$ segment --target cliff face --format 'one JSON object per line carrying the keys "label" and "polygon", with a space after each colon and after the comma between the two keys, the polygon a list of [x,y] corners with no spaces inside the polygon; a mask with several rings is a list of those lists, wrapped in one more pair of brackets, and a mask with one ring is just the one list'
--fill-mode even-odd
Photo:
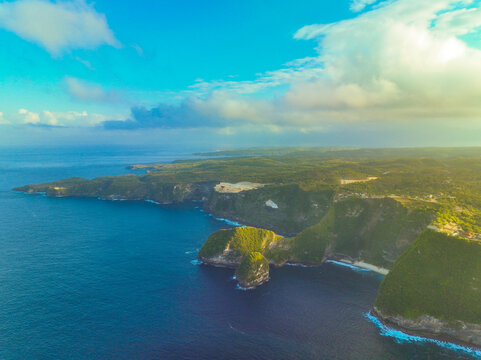
{"label": "cliff face", "polygon": [[236,278],[240,286],[244,288],[253,288],[262,284],[269,280],[269,264],[267,260],[261,253],[257,252],[251,252],[249,255],[245,256],[236,271]]}
{"label": "cliff face", "polygon": [[287,262],[320,265],[327,259],[333,259],[349,261],[362,261],[382,267],[389,268],[401,252],[405,250],[428,225],[431,218],[430,214],[411,211],[398,202],[390,198],[370,199],[353,198],[333,203],[329,210],[319,223],[303,231],[297,236],[290,238],[280,237],[271,231],[249,227],[218,231],[211,235],[199,252],[199,259],[205,263],[235,268],[252,252],[258,252],[264,256],[269,263],[279,266]]}
{"label": "cliff face", "polygon": [[421,316],[414,320],[399,315],[395,316],[387,315],[381,312],[378,308],[374,307],[373,314],[385,323],[392,326],[400,328],[405,331],[430,337],[438,337],[438,338],[450,341],[458,341],[470,345],[481,346],[481,324],[474,324],[461,321],[450,322],[441,320],[428,315]]}
{"label": "cliff face", "polygon": [[212,192],[204,206],[204,210],[213,214],[218,217],[228,218],[244,224],[251,225],[272,230],[287,236],[293,236],[308,227],[318,223],[328,210],[332,202],[334,192],[329,190],[318,192],[303,191],[298,185],[270,185],[259,189],[234,193],[226,193]]}
{"label": "cliff face", "polygon": [[378,297],[375,304],[376,313],[383,320],[387,322],[409,330],[436,335],[443,335],[476,345],[481,347],[481,242],[453,237],[427,229],[407,251],[400,256],[390,273],[386,277],[380,287]]}
{"label": "cliff face", "polygon": [[47,196],[58,197],[67,196],[90,197],[98,197],[103,199],[152,200],[163,204],[193,200],[204,200],[204,210],[218,217],[230,219],[244,224],[251,225],[273,230],[279,233],[292,236],[306,228],[315,224],[324,216],[332,202],[334,192],[330,190],[318,192],[303,191],[298,185],[269,185],[258,189],[231,193],[218,192],[214,190],[218,182],[166,183],[161,181],[154,175],[127,175],[123,176],[103,177],[90,180],[81,178],[71,178],[49,183],[19,187],[13,190],[29,193],[44,192]]}
{"label": "cliff face", "polygon": [[[338,201],[334,201],[334,190],[306,191],[296,184],[286,185],[267,185],[249,190],[232,193],[215,191],[217,182],[169,183],[161,182],[156,175],[126,176],[103,177],[90,180],[79,178],[72,178],[50,183],[25,186],[14,190],[29,192],[44,192],[49,196],[79,196],[134,200],[148,199],[161,203],[168,203],[192,200],[204,200],[204,210],[217,216],[237,221],[241,223],[273,230],[284,235],[297,237],[276,244],[265,250],[268,261],[279,264],[287,261],[312,264],[318,264],[329,258],[365,261],[381,267],[390,268],[401,252],[405,250],[431,221],[431,215],[425,212],[409,210],[400,203],[390,198],[375,199],[349,198]],[[228,257],[224,256],[218,259],[218,264],[233,267],[238,265],[239,259],[230,260],[231,264],[224,263]]]}
{"label": "cliff face", "polygon": [[161,203],[166,203],[179,202],[191,200],[206,200],[209,196],[217,182],[174,183],[164,183],[156,181],[155,177],[148,175],[141,176],[129,175],[117,176],[96,178],[91,180],[80,178],[71,178],[49,183],[19,187],[13,190],[29,193],[44,192],[47,196],[58,197],[67,196],[90,197],[98,197],[104,199],[149,200],[151,200]]}
{"label": "cliff face", "polygon": [[316,225],[303,231],[294,239],[293,260],[310,263],[318,263],[325,258],[346,259],[354,261],[362,261],[382,267],[390,268],[399,255],[406,249],[429,224],[432,219],[432,214],[425,212],[409,210],[400,203],[390,198],[367,199],[351,198],[333,204],[324,218]]}

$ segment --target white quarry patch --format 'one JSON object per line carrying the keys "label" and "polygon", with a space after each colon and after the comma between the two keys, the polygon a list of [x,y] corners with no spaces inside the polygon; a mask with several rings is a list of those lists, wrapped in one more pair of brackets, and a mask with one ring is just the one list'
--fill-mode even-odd
{"label": "white quarry patch", "polygon": [[234,183],[227,183],[223,182],[221,183],[216,185],[214,189],[216,192],[223,193],[238,193],[244,191],[254,190],[265,186],[264,184],[248,182],[241,182],[233,184]]}
{"label": "white quarry patch", "polygon": [[274,202],[271,200],[269,200],[265,202],[265,205],[273,209],[278,209],[278,205]]}
{"label": "white quarry patch", "polygon": [[341,185],[346,185],[356,183],[361,183],[366,182],[373,181],[378,179],[378,177],[369,177],[366,179],[341,179]]}

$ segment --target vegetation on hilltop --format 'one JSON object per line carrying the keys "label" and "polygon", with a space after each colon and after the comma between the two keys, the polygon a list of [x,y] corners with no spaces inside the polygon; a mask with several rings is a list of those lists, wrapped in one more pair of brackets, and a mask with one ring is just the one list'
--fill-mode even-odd
{"label": "vegetation on hilltop", "polygon": [[268,230],[251,227],[235,227],[237,228],[219,230],[211,234],[198,253],[200,258],[208,258],[222,253],[227,247],[238,255],[242,257],[252,252],[258,252],[263,253],[266,248],[273,242],[277,241],[283,238]]}
{"label": "vegetation on hilltop", "polygon": [[250,227],[242,227],[226,230],[221,230],[211,235],[199,252],[199,257],[204,259],[222,254],[233,259],[239,259],[251,252],[255,251],[264,255],[271,263],[282,264],[287,261],[299,263],[316,264],[322,263],[326,257],[334,258],[339,257],[365,261],[381,267],[390,268],[396,259],[422,232],[430,223],[434,215],[432,212],[409,209],[393,199],[388,198],[372,199],[349,198],[342,201],[335,202],[319,223],[306,229],[296,236],[291,238],[282,238],[271,231]]}
{"label": "vegetation on hilltop", "polygon": [[268,230],[251,227],[238,227],[231,229],[217,231],[211,234],[198,253],[198,258],[205,263],[232,267],[236,267],[236,277],[241,286],[246,287],[254,287],[266,281],[269,276],[269,261],[275,263],[282,258],[282,251],[289,248],[289,242],[290,240],[277,235],[273,232]]}
{"label": "vegetation on hilltop", "polygon": [[194,155],[224,157],[271,156],[281,156],[316,157],[326,159],[346,159],[355,161],[369,159],[385,159],[398,157],[411,158],[422,157],[427,158],[444,159],[464,157],[477,157],[481,156],[481,147],[451,147],[447,148],[439,147],[385,148],[334,147],[254,147],[252,148],[229,149],[200,153]]}
{"label": "vegetation on hilltop", "polygon": [[349,198],[333,204],[325,217],[316,225],[303,231],[294,238],[293,249],[293,258],[300,262],[319,263],[326,256],[335,256],[336,254],[362,260],[381,267],[390,268],[401,252],[405,250],[430,223],[433,217],[433,212],[408,209],[400,203],[390,198],[371,199]]}
{"label": "vegetation on hilltop", "polygon": [[438,319],[446,321],[462,321],[475,324],[481,324],[481,242],[476,240],[470,240],[451,236],[430,230],[426,230],[406,252],[401,255],[390,272],[381,284],[375,305],[384,315],[398,315],[410,319],[416,319],[426,314]]}
{"label": "vegetation on hilltop", "polygon": [[[304,229],[317,223],[328,211],[334,195],[334,190],[304,190],[297,184],[288,184],[284,185],[269,185],[259,189],[244,192],[239,195],[213,192],[204,205],[205,210],[221,217],[231,219],[243,223],[273,230],[287,236],[293,236]],[[269,200],[274,202],[278,208],[274,209],[265,205]]]}
{"label": "vegetation on hilltop", "polygon": [[[437,213],[433,224],[447,232],[467,236],[481,234],[481,148],[376,149],[318,148],[272,148],[263,151],[270,155],[253,156],[261,150],[255,149],[221,153],[225,155],[243,155],[238,157],[183,161],[167,164],[148,174],[97,178],[91,180],[75,178],[43,184],[25,186],[16,190],[31,192],[45,192],[50,196],[86,196],[108,198],[149,199],[164,203],[188,200],[211,200],[208,210],[222,216],[238,214],[238,221],[270,228],[292,235],[320,221],[332,202],[328,192],[345,198],[352,197],[392,197],[410,209]],[[275,212],[260,211],[262,205],[254,201],[254,193],[242,192],[227,201],[212,190],[212,186],[192,186],[199,183],[210,184],[225,182],[235,183],[242,181],[249,181],[268,185],[255,196],[277,192],[280,201],[285,198],[285,209],[277,211],[284,223],[292,219],[292,223],[283,229],[275,221]],[[323,211],[305,211],[308,197],[314,199]],[[341,180],[360,180],[376,176],[374,181],[341,184]],[[295,221],[288,213],[287,208],[300,215]],[[249,214],[255,214],[256,222],[252,221],[253,215],[249,218]]]}

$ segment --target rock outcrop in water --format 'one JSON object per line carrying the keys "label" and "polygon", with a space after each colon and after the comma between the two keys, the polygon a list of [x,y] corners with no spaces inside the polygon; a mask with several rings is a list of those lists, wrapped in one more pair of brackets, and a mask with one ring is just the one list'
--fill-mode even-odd
{"label": "rock outcrop in water", "polygon": [[239,283],[242,287],[251,288],[260,285],[269,279],[269,263],[279,265],[283,260],[283,253],[290,249],[290,240],[277,235],[273,232],[268,230],[251,227],[239,227],[231,229],[220,230],[212,234],[204,244],[200,250],[197,258],[204,263],[212,265],[228,267],[237,269],[236,276]]}
{"label": "rock outcrop in water", "polygon": [[268,281],[269,277],[269,264],[267,260],[261,253],[257,252],[252,252],[246,255],[238,267],[236,271],[236,278],[239,284],[243,288],[254,288]]}

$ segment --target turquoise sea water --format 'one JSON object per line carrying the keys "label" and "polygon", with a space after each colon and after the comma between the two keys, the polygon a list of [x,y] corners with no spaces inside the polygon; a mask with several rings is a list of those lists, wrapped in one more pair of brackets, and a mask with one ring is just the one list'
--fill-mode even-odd
{"label": "turquoise sea water", "polygon": [[110,201],[76,198],[50,198],[40,195],[28,195],[11,191],[14,186],[48,181],[71,176],[91,177],[133,172],[124,168],[127,164],[166,161],[188,157],[191,151],[175,151],[163,149],[106,148],[4,149],[0,150],[0,359],[469,359],[474,358],[467,353],[444,348],[432,343],[398,337],[398,342],[366,317],[382,277],[369,271],[359,271],[330,264],[313,268],[288,266],[272,271],[270,282],[253,291],[236,290],[232,270],[204,266],[196,263],[196,252],[211,232],[232,226],[202,212],[198,204],[162,206],[145,202]]}

